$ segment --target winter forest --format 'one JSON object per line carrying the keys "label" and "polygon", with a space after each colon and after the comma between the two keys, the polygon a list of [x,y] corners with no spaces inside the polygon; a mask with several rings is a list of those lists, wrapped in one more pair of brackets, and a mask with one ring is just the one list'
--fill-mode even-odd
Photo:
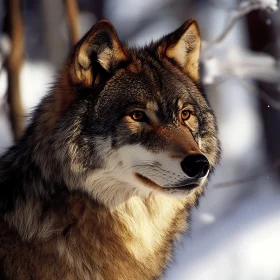
{"label": "winter forest", "polygon": [[121,39],[131,45],[142,45],[174,30],[189,18],[196,18],[199,24],[202,40],[200,68],[203,82],[209,101],[217,117],[220,137],[222,145],[222,159],[197,209],[192,210],[192,231],[182,237],[175,250],[175,259],[164,277],[165,280],[222,280],[226,279],[251,280],[280,280],[280,98],[280,15],[277,0],[100,0],[0,0],[0,153],[2,153],[21,135],[23,128],[29,121],[29,114],[50,87],[57,71],[65,58],[72,45],[93,25],[100,19],[108,19],[113,23]]}

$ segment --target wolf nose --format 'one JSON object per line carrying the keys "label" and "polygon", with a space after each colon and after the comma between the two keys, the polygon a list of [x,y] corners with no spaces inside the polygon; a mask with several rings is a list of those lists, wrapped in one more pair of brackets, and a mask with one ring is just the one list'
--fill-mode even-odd
{"label": "wolf nose", "polygon": [[207,174],[208,171],[210,166],[209,162],[205,156],[201,154],[193,154],[195,155],[190,155],[184,158],[184,159],[181,163],[182,170],[190,177],[194,177],[198,178],[203,177]]}

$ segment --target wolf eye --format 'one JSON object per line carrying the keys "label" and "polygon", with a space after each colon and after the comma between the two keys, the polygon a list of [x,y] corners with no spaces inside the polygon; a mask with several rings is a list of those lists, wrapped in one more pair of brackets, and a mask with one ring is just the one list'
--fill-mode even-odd
{"label": "wolf eye", "polygon": [[189,110],[183,110],[181,114],[181,117],[183,121],[185,121],[189,119],[191,115],[191,111]]}
{"label": "wolf eye", "polygon": [[137,111],[132,112],[131,114],[131,118],[136,121],[141,122],[145,121],[146,117],[145,113],[142,111],[137,110]]}

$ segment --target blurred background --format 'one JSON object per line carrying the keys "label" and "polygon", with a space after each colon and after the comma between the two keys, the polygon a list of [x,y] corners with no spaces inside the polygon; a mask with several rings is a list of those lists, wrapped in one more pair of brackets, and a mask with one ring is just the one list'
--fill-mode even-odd
{"label": "blurred background", "polygon": [[175,248],[175,259],[164,277],[165,280],[210,280],[229,279],[276,280],[280,278],[280,146],[280,13],[277,9],[277,2],[272,0],[253,0],[247,1],[221,0],[43,0],[0,0],[0,153],[3,153],[12,142],[19,137],[28,120],[28,115],[41,98],[49,89],[57,71],[64,60],[71,46],[94,24],[101,19],[108,19],[113,23],[121,39],[132,45],[143,45],[176,29],[189,18],[193,17],[198,20],[202,36],[201,75],[210,102],[217,117],[223,152],[221,162],[214,175],[198,208],[193,210],[192,231],[182,238]]}

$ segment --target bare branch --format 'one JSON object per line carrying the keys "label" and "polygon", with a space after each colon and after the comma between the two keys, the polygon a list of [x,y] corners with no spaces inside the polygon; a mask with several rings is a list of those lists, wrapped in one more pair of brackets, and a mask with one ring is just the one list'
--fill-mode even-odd
{"label": "bare branch", "polygon": [[264,176],[268,176],[268,173],[266,172],[264,172],[260,174],[257,174],[244,178],[236,180],[229,181],[218,183],[214,185],[214,188],[218,188],[231,187],[235,185],[238,185],[255,181],[260,178]]}
{"label": "bare branch", "polygon": [[[230,181],[220,182],[222,183],[217,183],[213,185],[214,188],[218,188],[231,187],[235,185],[241,185],[239,184],[249,183],[257,180],[265,176],[268,178],[271,176],[272,178],[274,174],[275,173],[271,172],[271,168],[267,168],[266,170],[262,171],[257,174],[254,174],[250,176],[240,179]],[[279,170],[280,164],[280,159],[277,159],[274,163],[273,161],[272,167],[276,169],[277,170]]]}
{"label": "bare branch", "polygon": [[272,9],[276,10],[274,6],[265,5],[260,1],[244,1],[243,3],[242,1],[238,9],[232,12],[231,17],[227,25],[220,35],[211,43],[211,45],[220,43],[223,41],[230,31],[238,21],[241,18],[246,15],[255,10],[266,9]]}

